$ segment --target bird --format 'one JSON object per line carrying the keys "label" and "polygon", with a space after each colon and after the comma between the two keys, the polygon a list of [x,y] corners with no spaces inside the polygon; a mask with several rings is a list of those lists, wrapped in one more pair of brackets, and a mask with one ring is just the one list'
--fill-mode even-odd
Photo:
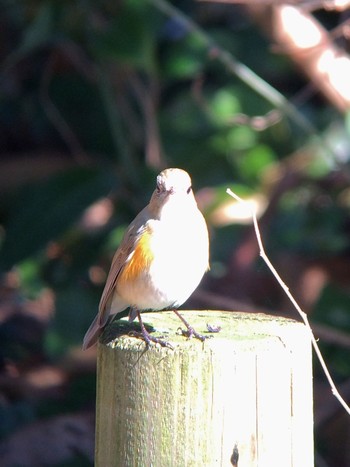
{"label": "bird", "polygon": [[153,343],[166,347],[173,347],[169,342],[153,336],[147,331],[142,321],[141,312],[150,310],[157,311],[171,309],[181,320],[188,330],[182,333],[189,337],[194,337],[203,341],[206,337],[198,333],[177,310],[189,297],[198,286],[209,266],[209,238],[207,225],[203,215],[199,209],[193,192],[191,178],[185,170],[178,168],[168,168],[159,173],[156,179],[156,187],[147,206],[141,210],[125,231],[123,238],[113,258],[99,305],[98,313],[85,335],[83,342],[83,350],[87,349],[96,343],[103,330],[113,317],[129,307],[129,321],[133,321],[137,316],[141,329],[140,337],[149,345]]}

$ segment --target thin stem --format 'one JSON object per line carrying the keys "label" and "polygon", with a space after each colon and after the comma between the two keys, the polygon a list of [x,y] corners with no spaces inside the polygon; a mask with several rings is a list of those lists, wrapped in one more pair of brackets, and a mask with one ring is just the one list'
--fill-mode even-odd
{"label": "thin stem", "polygon": [[102,67],[97,67],[97,83],[106,115],[107,120],[110,130],[116,156],[122,161],[123,168],[129,180],[133,182],[135,181],[135,175],[136,171],[134,165],[132,156],[130,146],[123,132],[122,125],[122,120],[115,101],[115,94],[108,71]]}
{"label": "thin stem", "polygon": [[256,236],[260,252],[260,255],[274,276],[301,317],[309,333],[312,345],[323,370],[331,388],[332,393],[337,399],[350,416],[350,408],[342,397],[337,389],[324,360],[313,333],[306,314],[300,307],[287,286],[283,281],[267,256],[262,241],[257,219],[256,213],[252,206],[230,190],[229,188],[225,191],[232,197],[241,203],[244,203],[251,212]]}

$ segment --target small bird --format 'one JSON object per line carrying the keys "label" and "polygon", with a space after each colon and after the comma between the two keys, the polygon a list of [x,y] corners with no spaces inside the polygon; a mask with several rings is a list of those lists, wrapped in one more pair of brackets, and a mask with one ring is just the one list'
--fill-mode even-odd
{"label": "small bird", "polygon": [[196,332],[176,309],[185,302],[197,287],[205,273],[209,268],[209,240],[206,222],[197,205],[192,189],[191,178],[186,171],[176,168],[167,168],[157,176],[156,188],[148,204],[129,225],[113,258],[111,266],[101,298],[98,313],[84,337],[83,350],[95,344],[111,317],[130,307],[129,321],[133,321],[137,316],[141,327],[141,336],[148,346],[152,341],[163,346],[172,347],[169,343],[153,336],[147,331],[142,321],[140,311],[172,309],[187,327],[185,335],[203,340],[206,338]]}

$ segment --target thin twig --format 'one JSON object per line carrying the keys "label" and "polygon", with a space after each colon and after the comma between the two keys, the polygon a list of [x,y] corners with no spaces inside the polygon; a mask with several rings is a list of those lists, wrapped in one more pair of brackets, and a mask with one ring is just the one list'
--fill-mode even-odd
{"label": "thin twig", "polygon": [[345,410],[350,416],[350,408],[339,393],[326,365],[313,333],[306,314],[300,307],[294,298],[289,289],[283,281],[267,256],[264,249],[258,224],[256,213],[252,205],[241,198],[229,189],[225,191],[232,197],[241,203],[245,204],[251,212],[256,236],[260,252],[260,255],[278,282],[301,317],[309,333],[312,345],[323,370],[331,388],[332,393],[338,400]]}
{"label": "thin twig", "polygon": [[84,150],[78,138],[50,97],[49,89],[54,73],[55,62],[57,58],[55,53],[52,53],[44,68],[40,85],[40,98],[43,109],[47,117],[70,151],[75,160],[80,164],[84,164],[89,163],[89,158],[87,154]]}
{"label": "thin twig", "polygon": [[158,168],[163,167],[166,165],[162,155],[161,144],[157,119],[155,101],[151,86],[144,84],[137,73],[131,74],[130,84],[136,96],[144,118],[144,126],[145,140],[146,162],[149,167]]}
{"label": "thin twig", "polygon": [[100,94],[110,131],[115,153],[115,157],[120,159],[123,167],[124,172],[130,182],[135,182],[135,175],[137,172],[135,165],[134,158],[130,144],[123,130],[123,124],[121,115],[116,100],[117,96],[114,89],[112,80],[113,75],[109,69],[106,69],[104,65],[98,65],[96,67],[98,89]]}

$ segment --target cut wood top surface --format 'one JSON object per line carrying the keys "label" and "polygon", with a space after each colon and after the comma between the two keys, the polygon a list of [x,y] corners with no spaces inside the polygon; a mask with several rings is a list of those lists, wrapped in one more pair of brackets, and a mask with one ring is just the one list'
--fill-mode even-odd
{"label": "cut wood top surface", "polygon": [[[249,313],[236,311],[202,310],[180,310],[180,312],[196,331],[207,336],[212,336],[203,343],[194,338],[188,339],[180,333],[179,329],[185,329],[183,324],[172,311],[152,312],[146,312],[142,314],[144,323],[148,331],[154,335],[170,342],[174,348],[181,347],[204,346],[209,347],[221,345],[223,341],[229,340],[245,346],[257,345],[264,341],[277,338],[286,343],[290,339],[294,339],[301,334],[305,340],[306,328],[302,323],[281,317],[259,313]],[[140,330],[138,322],[128,323],[129,318],[125,317],[114,321],[106,327],[100,342],[114,348],[134,348],[141,350],[146,346],[142,340],[131,336],[130,333]],[[220,328],[220,332],[208,332],[207,325],[213,328]],[[150,347],[167,352],[173,350],[151,345]]]}

